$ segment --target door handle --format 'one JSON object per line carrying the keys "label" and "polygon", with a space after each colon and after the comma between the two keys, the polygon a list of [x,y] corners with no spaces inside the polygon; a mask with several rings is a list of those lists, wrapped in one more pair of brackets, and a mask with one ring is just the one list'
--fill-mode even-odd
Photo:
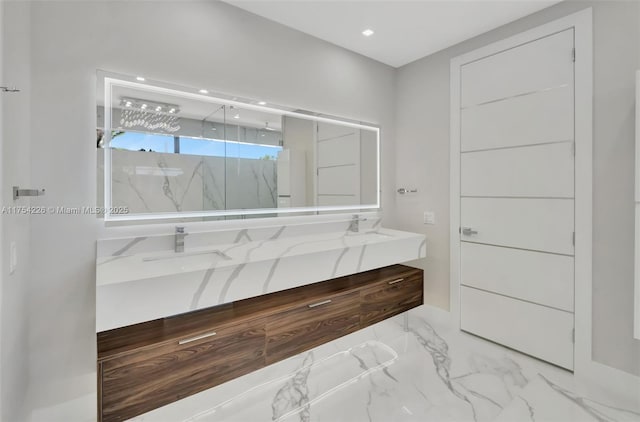
{"label": "door handle", "polygon": [[478,234],[478,231],[474,230],[473,229],[468,227],[464,227],[463,229],[462,227],[462,234],[466,236],[469,236]]}

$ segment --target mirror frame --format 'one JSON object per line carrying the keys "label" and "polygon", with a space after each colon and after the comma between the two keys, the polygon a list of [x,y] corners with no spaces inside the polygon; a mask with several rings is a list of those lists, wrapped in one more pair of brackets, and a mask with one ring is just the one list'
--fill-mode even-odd
{"label": "mirror frame", "polygon": [[[376,125],[308,111],[273,104],[261,105],[262,100],[255,100],[232,96],[210,91],[206,94],[201,93],[199,88],[193,88],[145,79],[141,81],[138,77],[103,71],[98,71],[98,89],[104,92],[104,182],[104,222],[123,222],[157,220],[238,216],[258,216],[267,214],[280,216],[284,214],[356,211],[380,209],[381,165],[380,127]],[[111,171],[112,163],[109,145],[111,141],[112,125],[112,90],[113,86],[119,86],[139,89],[207,102],[216,103],[222,102],[241,108],[295,117],[309,120],[335,124],[374,131],[376,135],[376,203],[347,206],[324,206],[254,209],[247,209],[175,212],[140,213],[132,214],[113,214]]]}

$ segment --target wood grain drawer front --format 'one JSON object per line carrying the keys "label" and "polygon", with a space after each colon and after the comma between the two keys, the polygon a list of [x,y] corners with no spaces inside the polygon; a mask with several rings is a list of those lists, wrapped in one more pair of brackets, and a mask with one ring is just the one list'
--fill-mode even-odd
{"label": "wood grain drawer front", "polygon": [[271,317],[267,320],[266,329],[267,342],[266,347],[266,363],[270,364],[302,352],[355,331],[359,328],[359,291],[337,296],[320,298]]}
{"label": "wood grain drawer front", "polygon": [[121,360],[106,361],[102,363],[102,421],[122,421],[225,382],[258,369],[264,366],[264,350],[265,334],[264,319],[253,323],[238,324],[237,328],[218,331],[214,329],[178,340],[172,345],[161,346],[166,353],[158,355],[151,349],[149,358],[140,360],[138,355],[127,364]]}
{"label": "wood grain drawer front", "polygon": [[379,282],[370,287],[361,290],[361,323],[362,327],[373,324],[423,304],[423,281],[422,270],[408,274],[404,274],[396,278]]}

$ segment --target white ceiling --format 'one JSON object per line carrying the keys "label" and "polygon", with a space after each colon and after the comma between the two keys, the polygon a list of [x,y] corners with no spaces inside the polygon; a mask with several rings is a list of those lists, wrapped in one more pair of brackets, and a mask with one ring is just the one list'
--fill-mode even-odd
{"label": "white ceiling", "polygon": [[[376,1],[364,0],[337,1],[330,0],[222,0],[240,8],[395,67],[399,67],[413,61],[426,56],[557,3],[562,0],[380,0]],[[370,37],[365,37],[360,33],[368,27],[376,32]]]}

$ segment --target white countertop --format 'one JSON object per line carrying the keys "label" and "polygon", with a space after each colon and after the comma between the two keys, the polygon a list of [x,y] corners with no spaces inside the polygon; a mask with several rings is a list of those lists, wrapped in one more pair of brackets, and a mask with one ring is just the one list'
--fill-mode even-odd
{"label": "white countertop", "polygon": [[315,234],[308,236],[297,236],[272,239],[186,248],[185,252],[163,251],[100,257],[97,261],[97,285],[100,286],[151,278],[206,270],[214,266],[218,269],[286,257],[291,257],[356,247],[382,245],[392,248],[394,243],[408,239],[424,239],[424,236],[413,233],[381,228],[380,229],[354,233],[347,231]]}
{"label": "white countertop", "polygon": [[97,247],[96,285],[96,328],[98,332],[222,304],[418,259],[426,256],[426,240],[424,235],[382,228],[379,220],[371,220],[360,225],[360,232],[348,231],[349,222],[270,226],[190,233],[185,240],[185,252],[174,253],[174,238],[172,234],[99,240]]}

